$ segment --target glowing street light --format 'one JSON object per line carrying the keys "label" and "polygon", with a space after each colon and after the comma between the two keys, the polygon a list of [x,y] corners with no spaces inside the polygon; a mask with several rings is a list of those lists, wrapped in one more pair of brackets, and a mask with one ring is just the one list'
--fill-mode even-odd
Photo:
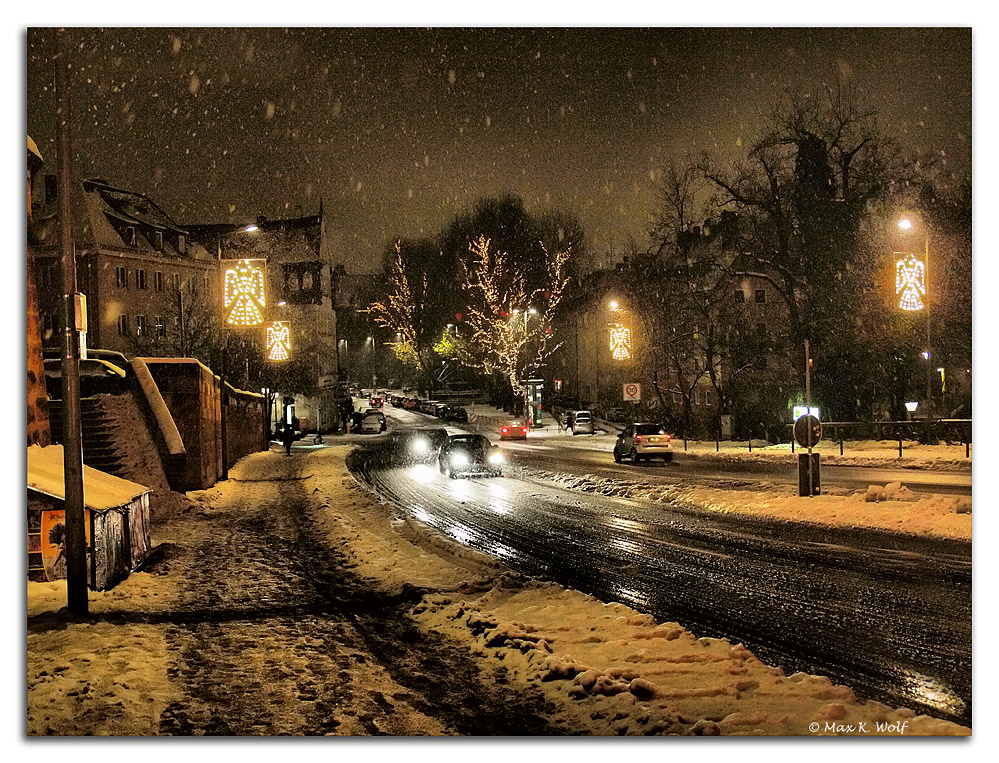
{"label": "glowing street light", "polygon": [[[630,360],[632,356],[632,336],[630,328],[615,320],[614,322],[610,324],[609,335],[611,358],[616,361],[621,361]],[[622,309],[616,300],[611,300],[608,305],[609,310],[613,313],[620,313]]]}
{"label": "glowing street light", "polygon": [[[932,410],[932,366],[930,362],[931,354],[931,317],[928,293],[929,257],[929,236],[927,227],[924,220],[921,224],[924,236],[924,257],[921,262],[914,253],[896,253],[898,257],[895,264],[896,276],[896,295],[900,309],[909,312],[925,310],[926,320],[926,348],[922,354],[927,361],[926,382],[927,418]],[[909,217],[904,217],[896,224],[903,233],[915,232],[916,227]]]}

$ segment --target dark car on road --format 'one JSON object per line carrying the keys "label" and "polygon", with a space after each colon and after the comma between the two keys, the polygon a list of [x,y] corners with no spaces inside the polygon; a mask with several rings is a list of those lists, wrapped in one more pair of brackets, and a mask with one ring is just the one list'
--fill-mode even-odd
{"label": "dark car on road", "polygon": [[469,420],[467,412],[462,406],[447,406],[443,412],[442,417],[445,421],[448,421],[460,423],[468,423]]}
{"label": "dark car on road", "polygon": [[447,430],[443,428],[421,428],[417,429],[400,431],[393,437],[392,444],[393,459],[406,463],[433,463],[437,462],[439,451],[442,445],[448,441],[449,437]]}
{"label": "dark car on road", "polygon": [[460,434],[451,436],[441,447],[438,458],[439,468],[442,473],[453,479],[460,476],[473,475],[502,476],[503,457],[498,448],[492,445],[486,437],[476,434]]}

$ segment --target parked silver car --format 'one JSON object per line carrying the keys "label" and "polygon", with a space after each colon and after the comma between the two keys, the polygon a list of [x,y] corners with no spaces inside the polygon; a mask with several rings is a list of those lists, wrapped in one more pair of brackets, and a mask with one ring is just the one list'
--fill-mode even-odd
{"label": "parked silver car", "polygon": [[573,435],[580,434],[594,434],[594,426],[591,413],[587,410],[569,412],[568,428]]}

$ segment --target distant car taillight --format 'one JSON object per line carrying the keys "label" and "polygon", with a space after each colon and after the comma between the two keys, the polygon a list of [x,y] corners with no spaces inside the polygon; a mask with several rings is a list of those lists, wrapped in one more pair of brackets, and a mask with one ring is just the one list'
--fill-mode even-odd
{"label": "distant car taillight", "polygon": [[502,433],[508,433],[508,428],[504,427],[501,430]]}
{"label": "distant car taillight", "polygon": [[638,441],[642,440],[642,435],[635,435],[635,440]]}
{"label": "distant car taillight", "polygon": [[528,431],[528,428],[524,427],[526,428],[522,428],[522,432],[526,435]]}

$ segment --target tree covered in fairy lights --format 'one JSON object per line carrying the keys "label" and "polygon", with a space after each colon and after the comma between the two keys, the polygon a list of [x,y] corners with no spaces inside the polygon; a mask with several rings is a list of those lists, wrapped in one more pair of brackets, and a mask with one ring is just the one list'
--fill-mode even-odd
{"label": "tree covered in fairy lights", "polygon": [[463,365],[501,376],[509,385],[515,396],[522,397],[525,393],[524,379],[561,346],[554,341],[552,322],[570,279],[567,270],[571,256],[571,246],[551,253],[543,244],[545,272],[544,282],[532,290],[523,271],[515,265],[509,254],[492,248],[490,239],[482,235],[469,243],[469,255],[463,262],[465,276],[463,286],[468,302],[461,336],[448,337],[447,350]]}
{"label": "tree covered in fairy lights", "polygon": [[426,272],[414,273],[412,279],[400,241],[394,245],[395,255],[389,275],[389,286],[383,299],[372,304],[366,310],[376,323],[390,330],[395,336],[395,341],[389,343],[398,359],[406,366],[415,369],[424,379],[430,376],[433,360],[433,349],[429,327],[426,318],[429,300],[428,278]]}

